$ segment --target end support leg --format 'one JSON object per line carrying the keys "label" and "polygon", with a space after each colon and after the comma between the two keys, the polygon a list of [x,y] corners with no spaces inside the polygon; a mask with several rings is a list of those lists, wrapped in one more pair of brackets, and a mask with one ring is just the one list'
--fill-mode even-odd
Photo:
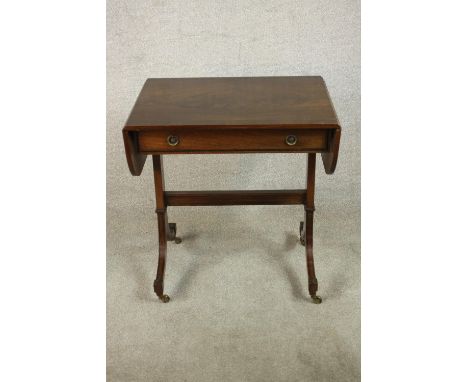
{"label": "end support leg", "polygon": [[309,293],[312,299],[312,302],[319,305],[322,301],[321,297],[316,294],[318,287],[318,282],[315,273],[315,269],[313,253],[313,209],[306,209],[305,214],[305,240],[306,258],[308,277],[308,285]]}
{"label": "end support leg", "polygon": [[156,210],[158,223],[159,253],[158,264],[156,278],[153,284],[154,291],[161,301],[165,303],[169,302],[170,298],[164,294],[164,278],[167,248],[167,240],[169,231],[166,206],[164,198],[164,182],[163,163],[161,155],[152,155],[153,163],[153,171],[155,187],[156,205]]}
{"label": "end support leg", "polygon": [[316,153],[309,153],[307,160],[307,187],[305,209],[305,215],[302,235],[304,238],[306,253],[306,257],[308,277],[308,285],[309,293],[314,303],[319,304],[322,302],[321,297],[316,294],[318,287],[318,282],[315,274],[315,270],[313,252],[313,214],[315,209],[314,205],[315,185]]}
{"label": "end support leg", "polygon": [[157,210],[158,223],[159,243],[159,255],[157,272],[155,282],[154,280],[153,287],[154,291],[161,301],[165,303],[169,302],[170,299],[169,296],[164,294],[164,280],[165,268],[167,249],[167,226],[168,228],[167,219],[167,215],[166,208],[162,210]]}

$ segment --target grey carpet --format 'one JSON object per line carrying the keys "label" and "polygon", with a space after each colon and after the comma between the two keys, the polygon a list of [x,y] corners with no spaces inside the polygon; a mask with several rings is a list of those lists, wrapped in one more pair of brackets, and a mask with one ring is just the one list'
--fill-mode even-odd
{"label": "grey carpet", "polygon": [[[108,0],[107,47],[107,223],[107,364],[109,381],[358,381],[360,377],[360,133],[359,1],[331,1],[136,1]],[[308,298],[304,248],[298,242],[298,232],[304,211],[298,206],[206,207],[169,208],[169,220],[177,223],[182,245],[169,244],[165,288],[172,301],[164,305],[153,296],[152,287],[156,266],[157,242],[152,175],[149,160],[141,177],[132,177],[127,169],[120,130],[145,79],[151,77],[282,75],[310,75],[321,74],[327,83],[343,128],[342,148],[336,173],[331,176],[325,175],[318,160],[314,237],[316,264],[322,305],[313,305]],[[165,157],[166,185],[171,190],[302,188],[305,181],[305,155],[205,155]]]}

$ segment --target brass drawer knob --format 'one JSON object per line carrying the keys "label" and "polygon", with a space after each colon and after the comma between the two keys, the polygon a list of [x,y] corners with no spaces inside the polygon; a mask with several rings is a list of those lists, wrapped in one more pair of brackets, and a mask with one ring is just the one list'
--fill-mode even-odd
{"label": "brass drawer knob", "polygon": [[175,146],[179,144],[179,140],[178,136],[173,135],[169,135],[167,139],[167,143],[171,146]]}
{"label": "brass drawer knob", "polygon": [[291,146],[295,145],[297,142],[297,137],[294,135],[288,135],[286,138],[286,144],[290,145]]}

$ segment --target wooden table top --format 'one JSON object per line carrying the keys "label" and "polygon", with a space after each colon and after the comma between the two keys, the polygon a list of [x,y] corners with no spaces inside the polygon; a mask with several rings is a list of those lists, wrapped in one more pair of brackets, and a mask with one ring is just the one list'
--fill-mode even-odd
{"label": "wooden table top", "polygon": [[185,154],[198,153],[289,152],[321,153],[325,171],[330,174],[335,170],[340,143],[341,129],[323,78],[319,76],[299,76],[293,77],[170,78],[162,79],[147,79],[139,95],[123,130],[123,136],[128,165],[132,175],[140,175],[147,155]]}
{"label": "wooden table top", "polygon": [[220,78],[183,78],[147,79],[141,91],[125,126],[125,130],[136,131],[166,127],[255,127],[278,128],[287,127],[304,128],[335,129],[340,127],[323,78],[318,76],[300,76],[296,77],[242,77]]}

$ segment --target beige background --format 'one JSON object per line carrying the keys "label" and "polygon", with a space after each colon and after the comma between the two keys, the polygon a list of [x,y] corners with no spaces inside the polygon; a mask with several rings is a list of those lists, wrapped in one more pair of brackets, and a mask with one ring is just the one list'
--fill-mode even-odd
{"label": "beige background", "polygon": [[[360,3],[352,0],[322,1],[139,1],[107,0],[107,6],[107,249],[107,361],[108,381],[358,381],[360,375]],[[141,177],[132,177],[127,168],[121,134],[121,129],[146,77],[322,75],[327,84],[343,129],[340,157],[335,175],[324,175],[322,163],[318,161],[316,196],[315,252],[319,291],[324,300],[323,305],[313,305],[308,298],[304,249],[298,242],[298,227],[303,214],[300,206],[202,207],[169,208],[169,220],[177,223],[182,245],[169,244],[165,287],[172,300],[169,304],[159,303],[152,291],[157,251],[156,224],[151,166],[148,160]],[[171,190],[223,189],[302,188],[305,181],[305,155],[203,155],[165,157],[166,185]]]}

